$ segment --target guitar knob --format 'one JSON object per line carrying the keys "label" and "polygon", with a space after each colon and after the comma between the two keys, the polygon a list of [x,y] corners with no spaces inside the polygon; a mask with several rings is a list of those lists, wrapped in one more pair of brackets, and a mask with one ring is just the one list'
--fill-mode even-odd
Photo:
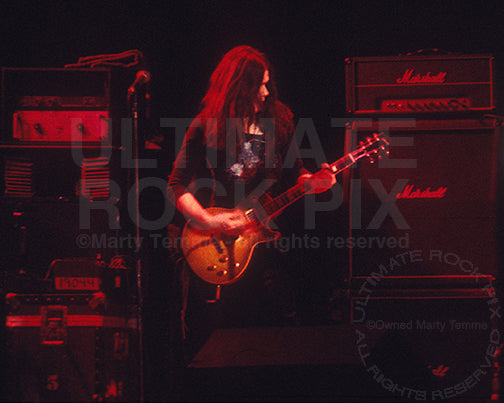
{"label": "guitar knob", "polygon": [[240,267],[240,263],[235,263],[235,268],[239,268]]}
{"label": "guitar knob", "polygon": [[223,263],[227,262],[228,260],[229,262],[229,257],[225,255],[223,255],[219,257],[219,261]]}
{"label": "guitar knob", "polygon": [[215,271],[217,268],[217,266],[215,265],[209,265],[207,268],[208,271]]}
{"label": "guitar knob", "polygon": [[221,277],[227,275],[228,272],[225,270],[221,270],[216,273],[217,275],[217,276]]}

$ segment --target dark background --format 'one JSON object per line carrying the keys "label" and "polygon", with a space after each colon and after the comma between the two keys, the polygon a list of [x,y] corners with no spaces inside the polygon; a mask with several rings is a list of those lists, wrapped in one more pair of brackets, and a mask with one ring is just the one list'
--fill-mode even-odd
{"label": "dark background", "polygon": [[[344,130],[331,127],[331,118],[345,118],[345,58],[364,56],[393,56],[422,50],[468,54],[491,54],[495,55],[498,78],[504,62],[504,8],[501,1],[400,1],[394,2],[346,1],[121,1],[108,3],[91,1],[1,1],[0,6],[0,67],[60,67],[77,62],[79,57],[118,53],[132,49],[139,49],[146,58],[145,68],[151,72],[153,124],[165,140],[160,175],[167,175],[175,152],[171,141],[172,131],[158,128],[159,118],[193,117],[196,113],[211,73],[225,52],[237,45],[250,45],[266,53],[273,65],[281,100],[291,107],[297,117],[313,118],[327,158],[331,162],[343,154]],[[318,315],[324,320],[330,313],[331,290],[338,285],[345,273],[345,250],[306,249],[292,251],[293,269],[309,316]],[[344,211],[330,212],[318,216],[317,231],[303,231],[301,219],[296,217],[303,212],[302,204],[286,212],[290,225],[297,221],[300,226],[289,229],[316,236],[346,236]],[[162,257],[150,256],[146,261],[148,282],[156,284],[162,270]],[[160,281],[145,306],[151,309],[147,319],[154,322],[158,319],[156,305],[163,302],[162,285]],[[501,97],[498,89],[497,100]]]}
{"label": "dark background", "polygon": [[[174,155],[173,129],[159,128],[159,118],[193,117],[197,112],[200,100],[205,93],[210,75],[224,53],[234,46],[247,44],[266,52],[273,66],[281,99],[293,109],[295,116],[313,119],[328,161],[332,162],[343,154],[344,129],[331,127],[331,118],[345,118],[345,58],[363,56],[393,56],[422,50],[468,54],[491,54],[495,55],[498,78],[504,55],[504,12],[500,1],[385,2],[351,1],[150,1],[106,3],[90,1],[2,1],[0,27],[1,48],[0,61],[1,67],[32,67],[39,68],[60,67],[77,62],[83,56],[120,53],[132,49],[138,49],[144,54],[146,63],[143,67],[151,72],[152,126],[164,139],[164,151],[158,155],[161,170],[155,174],[163,176],[169,172]],[[345,236],[343,210],[317,215],[317,235]],[[337,261],[337,271],[344,270],[343,251],[329,251],[337,254],[326,256],[313,250],[307,261],[333,272]],[[292,224],[302,207],[290,211]],[[309,167],[316,168],[313,161],[306,161]]]}
{"label": "dark background", "polygon": [[503,51],[503,7],[499,1],[387,2],[357,1],[142,1],[135,2],[53,1],[36,2],[2,1],[0,33],[2,45],[0,65],[10,67],[58,67],[77,62],[78,57],[122,52],[131,49],[140,49],[146,57],[152,74],[153,97],[162,116],[193,116],[205,91],[209,76],[224,53],[236,45],[247,44],[266,52],[275,68],[281,97],[299,116],[324,118],[319,131],[325,132],[329,126],[329,117],[339,117],[344,111],[344,58],[359,56],[390,56],[434,48],[449,52],[494,54],[499,64]]}
{"label": "dark background", "polygon": [[[109,3],[90,1],[32,1],[2,2],[0,22],[1,53],[0,62],[1,67],[60,67],[77,62],[79,57],[104,54],[113,54],[132,49],[139,49],[145,56],[147,69],[152,73],[151,88],[154,126],[158,128],[158,117],[193,117],[197,111],[211,73],[225,52],[237,45],[247,44],[265,52],[273,65],[281,99],[294,111],[296,117],[312,117],[325,148],[327,159],[331,161],[341,156],[343,131],[331,127],[331,118],[345,116],[344,58],[364,56],[393,56],[422,50],[472,54],[491,54],[495,56],[498,76],[503,57],[504,11],[500,1],[425,1],[421,3],[408,1],[386,2],[360,1],[262,1],[126,1]],[[164,138],[174,135],[165,129]]]}
{"label": "dark background", "polygon": [[[159,127],[159,118],[188,118],[196,114],[211,73],[224,53],[234,46],[245,44],[255,47],[267,54],[273,66],[281,99],[292,108],[297,118],[312,118],[329,162],[343,155],[344,129],[331,127],[331,118],[345,118],[345,58],[364,56],[392,56],[420,51],[427,53],[437,48],[440,53],[491,54],[495,55],[498,78],[504,54],[502,43],[504,37],[503,8],[500,1],[385,2],[357,1],[129,1],[109,3],[90,1],[2,1],[0,27],[1,46],[0,63],[1,67],[32,67],[39,68],[60,67],[77,62],[80,57],[105,54],[116,54],[132,49],[139,49],[146,58],[143,67],[151,72],[152,127],[164,139],[162,152],[153,155],[159,159],[159,171],[148,175],[167,176],[175,153],[173,129]],[[345,275],[347,253],[343,250],[327,250],[307,247],[291,251],[303,287],[313,282],[329,289]],[[285,222],[301,236],[346,236],[344,209],[317,214],[316,230],[303,229],[303,201],[287,212]],[[314,161],[307,161],[309,167],[315,170]],[[314,294],[321,294],[316,285]]]}

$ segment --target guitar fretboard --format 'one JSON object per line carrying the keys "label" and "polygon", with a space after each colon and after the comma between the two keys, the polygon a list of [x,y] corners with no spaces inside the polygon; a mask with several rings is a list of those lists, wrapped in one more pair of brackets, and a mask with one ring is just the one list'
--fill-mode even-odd
{"label": "guitar fretboard", "polygon": [[354,157],[351,153],[341,158],[332,164],[331,167],[332,172],[336,174],[350,166],[358,159]]}
{"label": "guitar fretboard", "polygon": [[[376,133],[374,139],[368,139],[367,143],[363,144],[357,149],[339,159],[330,165],[329,168],[334,175],[339,173],[352,165],[362,158],[369,155],[370,151],[378,149],[381,145],[382,149],[384,144],[389,144]],[[286,207],[305,195],[309,191],[303,185],[298,184],[273,199],[266,202],[262,205],[268,216],[271,217],[281,212]]]}
{"label": "guitar fretboard", "polygon": [[305,195],[307,192],[301,184],[298,184],[293,187],[271,200],[265,203],[264,203],[263,207],[268,215],[268,216],[272,216],[280,211],[287,206]]}

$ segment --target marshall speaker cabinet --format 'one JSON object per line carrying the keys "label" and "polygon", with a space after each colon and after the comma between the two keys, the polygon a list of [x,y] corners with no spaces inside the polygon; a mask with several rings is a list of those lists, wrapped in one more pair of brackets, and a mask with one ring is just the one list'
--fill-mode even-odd
{"label": "marshall speaker cabinet", "polygon": [[495,109],[495,93],[493,57],[474,55],[405,56],[386,58],[357,58],[347,60],[347,109],[352,118],[346,129],[346,147],[349,151],[373,132],[383,132],[390,142],[390,155],[374,163],[364,162],[349,170],[347,178],[350,211],[349,236],[350,263],[349,278],[351,283],[375,276],[385,280],[375,282],[381,285],[399,280],[402,287],[438,288],[446,284],[463,288],[464,279],[473,287],[477,288],[498,276],[497,214],[500,162],[502,146],[500,125],[490,113]]}
{"label": "marshall speaker cabinet", "polygon": [[[398,383],[433,393],[458,384],[488,361],[488,369],[496,365],[496,340],[501,328],[496,283],[499,279],[499,207],[502,203],[502,163],[503,147],[500,118],[495,113],[495,90],[493,57],[484,55],[437,55],[348,59],[346,66],[347,111],[350,117],[346,131],[346,152],[350,151],[374,132],[382,133],[390,143],[390,154],[373,162],[361,160],[344,177],[349,209],[349,228],[347,242],[349,253],[348,288],[344,290],[349,306],[350,322],[362,331],[363,340],[378,338],[365,362],[376,365]],[[465,400],[488,399],[494,372],[486,369],[478,383],[462,393]]]}
{"label": "marshall speaker cabinet", "polygon": [[[380,265],[389,266],[392,258],[400,259],[401,254],[418,250],[418,257],[411,256],[390,271],[395,276],[417,276],[497,274],[496,250],[497,212],[497,163],[500,141],[498,128],[489,127],[476,120],[429,121],[413,120],[382,121],[373,125],[376,130],[385,130],[390,141],[390,155],[373,164],[364,162],[351,172],[350,189],[350,221],[352,245],[351,276],[366,276],[378,270]],[[348,140],[358,142],[368,136],[373,127],[356,129],[347,130]]]}

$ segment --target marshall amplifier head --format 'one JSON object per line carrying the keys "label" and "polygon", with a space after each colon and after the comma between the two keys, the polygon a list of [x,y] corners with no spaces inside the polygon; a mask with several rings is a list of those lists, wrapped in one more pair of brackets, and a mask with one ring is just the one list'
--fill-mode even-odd
{"label": "marshall amplifier head", "polygon": [[411,114],[409,115],[472,112],[488,112],[495,109],[494,57],[490,55],[442,55],[424,56],[416,55],[412,56],[378,57],[359,57],[346,59],[346,107],[347,113],[359,115]]}

